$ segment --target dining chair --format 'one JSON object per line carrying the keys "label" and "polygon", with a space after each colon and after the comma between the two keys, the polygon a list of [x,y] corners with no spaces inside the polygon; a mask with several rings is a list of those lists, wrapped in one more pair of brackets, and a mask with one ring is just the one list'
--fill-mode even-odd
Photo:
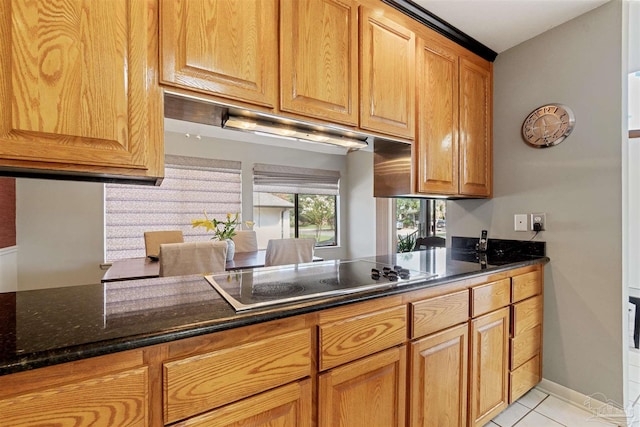
{"label": "dining chair", "polygon": [[265,257],[265,266],[292,264],[304,263],[313,261],[313,257],[316,240],[313,238],[289,238],[287,239],[272,239],[268,241]]}
{"label": "dining chair", "polygon": [[158,258],[160,250],[160,245],[164,243],[180,243],[184,242],[183,234],[181,230],[163,230],[161,231],[150,231],[144,232],[145,247],[146,257]]}
{"label": "dining chair", "polygon": [[227,243],[223,241],[198,241],[194,242],[161,244],[159,260],[160,264],[159,276],[172,276],[221,272],[225,270],[227,247]]}
{"label": "dining chair", "polygon": [[258,249],[256,231],[252,230],[239,230],[241,231],[236,231],[236,235],[232,239],[235,244],[235,252],[250,252],[257,251]]}
{"label": "dining chair", "polygon": [[421,237],[417,238],[414,246],[413,250],[423,250],[428,249],[434,247],[446,247],[446,239],[441,237],[435,236],[429,236],[427,237]]}

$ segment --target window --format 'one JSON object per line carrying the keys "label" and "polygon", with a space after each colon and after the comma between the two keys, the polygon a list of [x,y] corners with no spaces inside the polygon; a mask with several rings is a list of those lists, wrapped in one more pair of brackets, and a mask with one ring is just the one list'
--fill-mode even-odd
{"label": "window", "polygon": [[115,184],[105,184],[105,261],[119,259],[145,256],[143,232],[147,231],[162,230],[182,230],[185,241],[204,240],[212,238],[203,228],[192,228],[191,219],[203,217],[203,211],[207,211],[208,217],[223,220],[227,213],[241,212],[241,162],[174,156],[166,156],[165,177],[161,185],[157,187]]}
{"label": "window", "polygon": [[405,252],[413,250],[415,239],[419,237],[436,236],[446,238],[446,202],[441,200],[410,198],[398,198],[394,200],[396,219],[397,252]]}
{"label": "window", "polygon": [[300,237],[312,237],[316,239],[316,246],[337,246],[337,202],[340,176],[338,171],[332,171],[263,164],[254,164],[254,219],[259,248],[266,248],[269,239]]}

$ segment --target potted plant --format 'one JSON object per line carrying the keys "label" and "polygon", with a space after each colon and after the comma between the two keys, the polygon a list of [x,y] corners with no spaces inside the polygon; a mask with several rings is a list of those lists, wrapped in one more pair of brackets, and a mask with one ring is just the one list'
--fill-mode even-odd
{"label": "potted plant", "polygon": [[239,213],[232,214],[227,212],[226,220],[222,221],[215,219],[209,219],[205,210],[204,212],[205,219],[196,219],[192,220],[192,225],[194,228],[199,227],[203,227],[208,231],[212,231],[214,235],[213,239],[227,242],[227,260],[232,260],[235,253],[235,245],[232,239],[236,234],[236,229],[239,224]]}

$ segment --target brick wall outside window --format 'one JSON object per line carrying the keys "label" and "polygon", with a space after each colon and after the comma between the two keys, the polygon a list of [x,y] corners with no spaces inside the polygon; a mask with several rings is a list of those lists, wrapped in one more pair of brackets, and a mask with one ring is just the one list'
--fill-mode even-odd
{"label": "brick wall outside window", "polygon": [[16,245],[16,187],[15,178],[0,178],[0,248],[4,248],[14,246]]}

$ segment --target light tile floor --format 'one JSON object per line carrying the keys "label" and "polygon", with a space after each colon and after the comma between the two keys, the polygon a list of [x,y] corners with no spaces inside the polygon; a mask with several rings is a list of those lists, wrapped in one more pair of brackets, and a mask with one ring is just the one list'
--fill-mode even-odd
{"label": "light tile floor", "polygon": [[[586,408],[582,408],[545,393],[538,389],[534,388],[491,421],[485,427],[578,427],[614,427],[621,425],[601,417]],[[630,401],[626,409],[627,416],[632,417],[632,422],[628,427],[640,427],[640,399],[636,398],[634,401]],[[640,351],[630,360],[640,373]],[[630,377],[640,380],[640,376],[635,377],[631,374]],[[640,393],[631,392],[635,395],[640,395]],[[640,388],[640,382],[636,384]]]}

